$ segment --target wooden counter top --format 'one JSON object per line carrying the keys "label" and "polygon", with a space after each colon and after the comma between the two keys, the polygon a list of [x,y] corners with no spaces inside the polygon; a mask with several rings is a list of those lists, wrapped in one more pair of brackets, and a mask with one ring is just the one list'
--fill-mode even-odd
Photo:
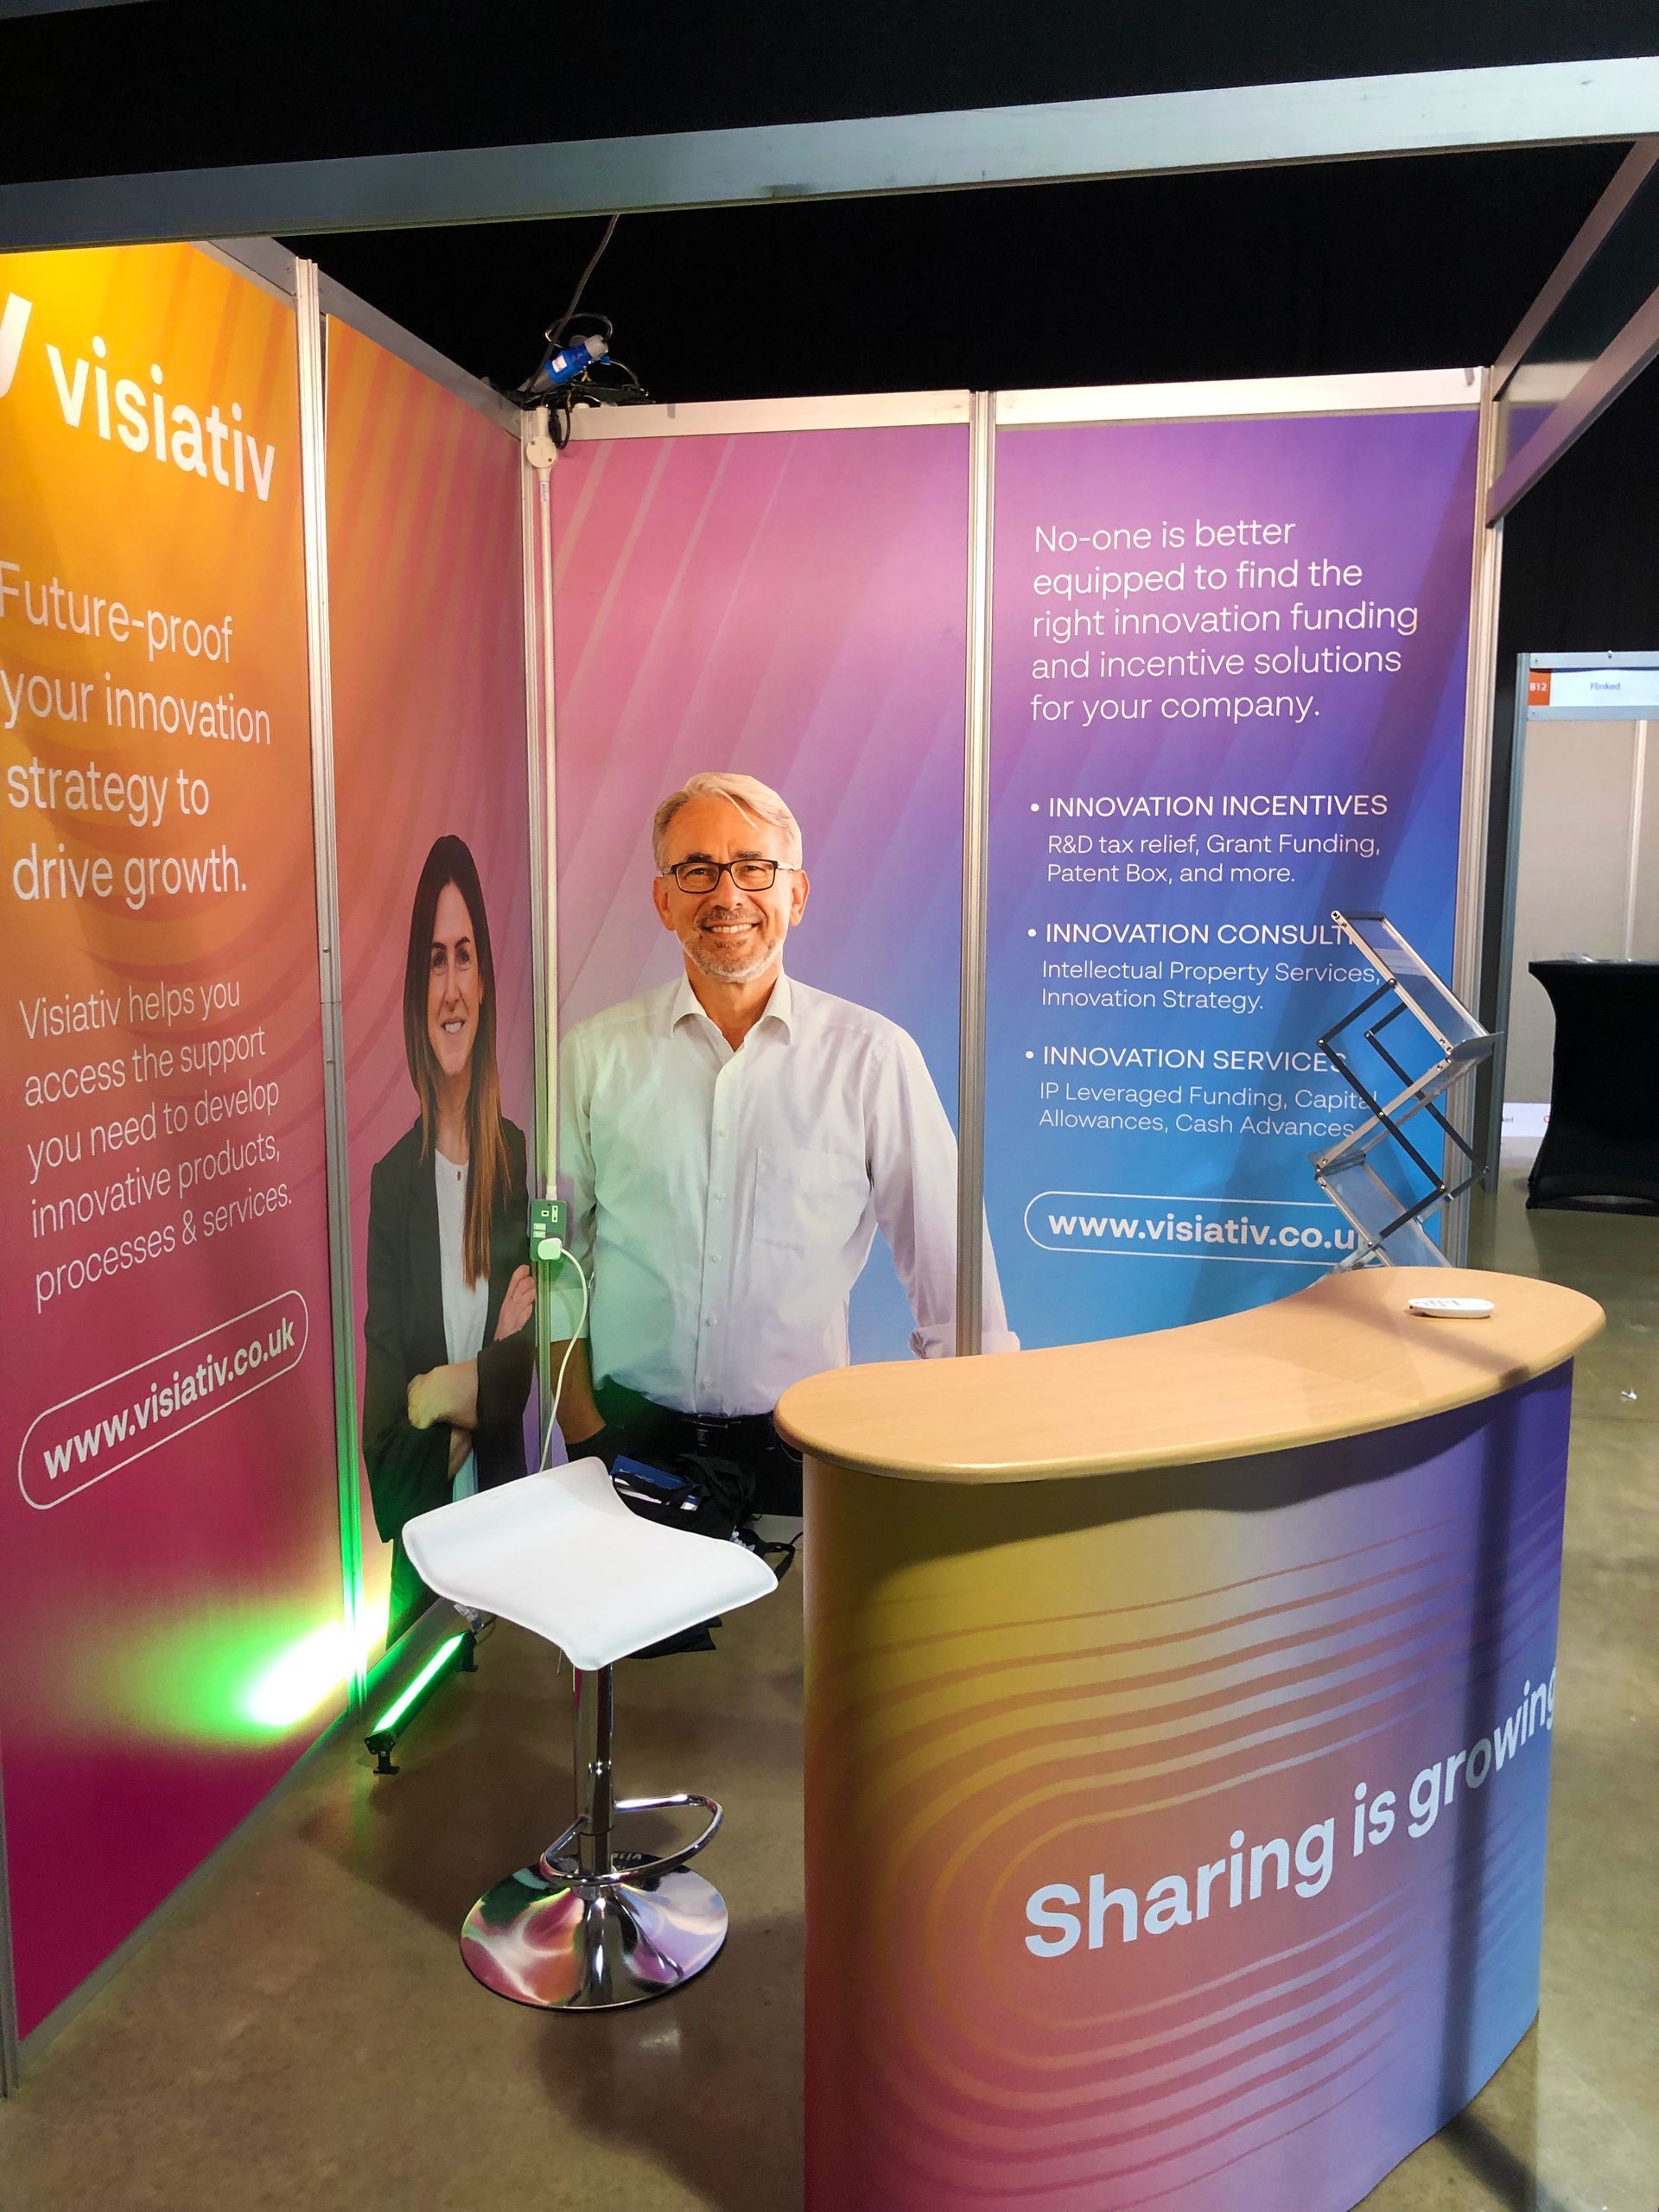
{"label": "wooden counter top", "polygon": [[[904,1479],[1006,1484],[1244,1457],[1400,1425],[1497,1394],[1568,1360],[1604,1324],[1601,1308],[1580,1293],[1534,1279],[1459,1269],[1376,1268],[1329,1275],[1274,1303],[1208,1322],[1098,1343],[1007,1354],[855,1366],[810,1377],[785,1391],[777,1410],[778,1427],[796,1446],[822,1459]],[[1408,1313],[1408,1300],[1419,1294],[1489,1297],[1496,1311],[1485,1320],[1436,1320]]]}

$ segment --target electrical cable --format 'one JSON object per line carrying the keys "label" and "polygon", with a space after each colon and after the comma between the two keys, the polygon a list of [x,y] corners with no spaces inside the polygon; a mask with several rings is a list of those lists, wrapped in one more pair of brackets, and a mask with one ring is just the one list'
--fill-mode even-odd
{"label": "electrical cable", "polygon": [[[596,365],[619,372],[628,380],[628,386],[639,390],[644,397],[644,390],[637,373],[626,364],[613,354],[607,354],[603,362]],[[588,397],[579,391],[572,391],[575,397]],[[594,391],[602,387],[592,386]],[[588,381],[592,382],[590,371]]]}
{"label": "electrical cable", "polygon": [[540,1456],[542,1471],[547,1471],[552,1436],[568,1366],[588,1320],[589,1307],[589,1288],[585,1271],[573,1254],[565,1249],[559,1256],[575,1267],[582,1286],[582,1307],[576,1327],[568,1342],[550,1398]]}
{"label": "electrical cable", "polygon": [[[580,276],[564,314],[547,327],[543,336],[552,353],[543,356],[543,366],[516,387],[493,386],[510,403],[527,412],[547,408],[548,429],[556,450],[563,450],[570,439],[574,406],[640,403],[649,397],[635,372],[607,353],[574,379],[550,390],[537,383],[549,362],[566,345],[565,332],[578,317],[582,296],[615,232],[620,212],[611,213],[599,240]],[[608,318],[594,313],[584,323],[601,332],[607,349],[613,328]],[[615,371],[617,380],[594,377],[594,369]]]}
{"label": "electrical cable", "polygon": [[620,213],[612,213],[600,241],[581,276],[564,315],[544,334],[550,343],[556,341],[577,311],[582,295],[609,243],[620,220]]}
{"label": "electrical cable", "polygon": [[[573,410],[575,404],[599,406],[644,403],[650,396],[634,371],[609,351],[613,327],[609,318],[596,312],[568,315],[544,334],[548,348],[537,370],[514,387],[496,383],[493,387],[507,403],[525,412],[547,410],[549,433],[556,448],[569,442]],[[579,372],[572,372],[567,358],[575,349],[585,349],[591,357]],[[562,333],[572,320],[582,327],[582,337],[567,340]],[[561,365],[556,378],[548,381],[556,360]]]}

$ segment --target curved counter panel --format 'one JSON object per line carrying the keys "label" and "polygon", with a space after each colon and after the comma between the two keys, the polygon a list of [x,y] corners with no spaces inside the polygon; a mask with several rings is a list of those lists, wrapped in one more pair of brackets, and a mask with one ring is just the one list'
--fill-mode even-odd
{"label": "curved counter panel", "polygon": [[[1536,2008],[1571,1356],[1601,1322],[1592,1302],[1551,1285],[1442,1269],[1351,1274],[1245,1316],[1109,1344],[818,1376],[785,1395],[779,1421],[808,1456],[808,2205],[815,2212],[1344,2212],[1473,2095],[1526,2030]],[[1404,1312],[1414,1290],[1492,1298],[1491,1320],[1430,1322]]]}

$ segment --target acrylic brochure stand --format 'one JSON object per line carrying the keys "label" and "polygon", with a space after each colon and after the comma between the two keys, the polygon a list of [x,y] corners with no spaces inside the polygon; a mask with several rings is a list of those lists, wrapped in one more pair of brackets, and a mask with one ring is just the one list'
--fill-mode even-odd
{"label": "acrylic brochure stand", "polygon": [[[1381,984],[1319,1040],[1321,1050],[1368,1109],[1368,1117],[1339,1142],[1313,1158],[1319,1185],[1355,1226],[1360,1241],[1345,1268],[1381,1262],[1394,1265],[1443,1266],[1445,1256],[1426,1225],[1427,1217],[1467,1191],[1477,1173],[1474,1152],[1439,1103],[1493,1050],[1496,1041],[1382,913],[1333,912],[1332,919],[1382,978]],[[1433,1041],[1440,1056],[1414,1077],[1383,1034],[1402,1015],[1408,1015]],[[1402,1088],[1385,1103],[1361,1075],[1351,1031],[1373,1008],[1386,1006],[1362,1033],[1364,1044]],[[1409,1162],[1427,1185],[1414,1198],[1403,1198],[1378,1170],[1377,1157]],[[1443,1141],[1425,1148],[1407,1125],[1427,1111]],[[1448,1146],[1468,1170],[1454,1182],[1446,1175]]]}

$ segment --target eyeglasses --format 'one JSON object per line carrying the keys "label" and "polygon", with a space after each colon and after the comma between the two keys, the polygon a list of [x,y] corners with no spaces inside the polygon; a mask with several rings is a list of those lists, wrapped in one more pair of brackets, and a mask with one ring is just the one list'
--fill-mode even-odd
{"label": "eyeglasses", "polygon": [[771,889],[779,873],[802,872],[798,868],[772,860],[753,858],[723,863],[692,859],[667,868],[661,873],[672,877],[683,894],[702,895],[716,890],[722,874],[729,874],[735,887],[745,892]]}

